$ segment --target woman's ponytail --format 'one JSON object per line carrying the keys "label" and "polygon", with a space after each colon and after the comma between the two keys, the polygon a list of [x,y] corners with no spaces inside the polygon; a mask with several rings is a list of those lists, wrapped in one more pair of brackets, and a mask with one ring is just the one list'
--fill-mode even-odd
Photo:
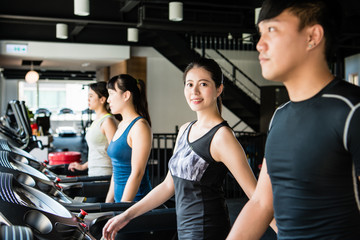
{"label": "woman's ponytail", "polygon": [[139,114],[147,120],[150,126],[151,126],[151,121],[150,116],[148,110],[148,106],[146,90],[146,86],[144,81],[138,78],[137,83],[139,90],[140,95],[139,96],[139,101],[135,106],[135,103],[134,102],[135,108]]}

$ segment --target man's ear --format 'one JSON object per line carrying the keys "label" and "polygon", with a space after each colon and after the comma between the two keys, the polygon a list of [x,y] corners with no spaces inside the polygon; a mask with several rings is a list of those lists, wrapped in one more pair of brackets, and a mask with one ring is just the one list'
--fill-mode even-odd
{"label": "man's ear", "polygon": [[323,27],[319,24],[316,24],[308,28],[308,31],[307,29],[308,35],[308,48],[313,48],[318,45],[322,43],[323,43],[324,39],[324,31]]}

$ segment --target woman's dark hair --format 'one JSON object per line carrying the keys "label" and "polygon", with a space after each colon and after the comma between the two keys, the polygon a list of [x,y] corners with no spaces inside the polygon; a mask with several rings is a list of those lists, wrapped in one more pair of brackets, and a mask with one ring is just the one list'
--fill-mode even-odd
{"label": "woman's dark hair", "polygon": [[287,10],[299,18],[300,22],[299,27],[299,31],[308,26],[319,24],[323,27],[325,39],[325,56],[328,62],[330,62],[336,49],[336,46],[338,42],[341,30],[342,22],[342,8],[338,1],[334,0],[264,0],[259,16],[258,23],[264,20],[268,20],[276,17],[281,14],[285,10]]}
{"label": "woman's dark hair", "polygon": [[[106,110],[109,114],[111,112],[110,109],[109,104],[107,101],[109,94],[107,88],[107,82],[103,81],[101,82],[99,82],[93,83],[89,85],[90,89],[91,89],[97,94],[99,98],[104,97],[106,98],[106,100],[104,104]],[[119,121],[123,120],[120,114],[113,114],[114,117]]]}
{"label": "woman's dark hair", "polygon": [[[109,95],[107,89],[107,83],[105,82],[97,82],[89,85],[90,89],[91,89],[97,94],[99,98],[104,97],[105,97],[107,101]],[[104,104],[104,105],[107,111],[110,112],[109,105],[106,100]]]}
{"label": "woman's dark hair", "polygon": [[[212,79],[215,83],[216,88],[219,88],[223,82],[223,75],[220,67],[216,61],[212,59],[201,57],[200,57],[189,64],[186,68],[184,72],[183,79],[185,84],[185,82],[187,73],[192,69],[195,68],[202,68],[209,72],[211,76]],[[217,99],[217,106],[220,113],[221,115],[222,110],[222,106],[221,93]]]}
{"label": "woman's dark hair", "polygon": [[136,112],[147,120],[150,126],[151,126],[151,121],[150,116],[148,110],[148,106],[146,94],[146,87],[144,81],[140,80],[141,79],[137,80],[135,78],[128,74],[120,74],[120,75],[112,77],[109,81],[106,88],[110,89],[115,90],[115,83],[118,88],[119,89],[124,92],[129,91],[132,95],[133,104]]}

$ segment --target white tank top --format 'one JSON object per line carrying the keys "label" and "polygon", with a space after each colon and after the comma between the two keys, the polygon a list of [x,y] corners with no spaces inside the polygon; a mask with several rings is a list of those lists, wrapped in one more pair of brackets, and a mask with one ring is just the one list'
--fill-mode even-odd
{"label": "white tank top", "polygon": [[105,135],[101,131],[101,126],[104,121],[109,117],[110,117],[114,120],[113,116],[110,114],[106,114],[99,119],[98,119],[93,122],[87,132],[85,138],[89,147],[88,152],[88,176],[95,176],[112,175],[112,165],[110,157],[107,155],[108,141]]}

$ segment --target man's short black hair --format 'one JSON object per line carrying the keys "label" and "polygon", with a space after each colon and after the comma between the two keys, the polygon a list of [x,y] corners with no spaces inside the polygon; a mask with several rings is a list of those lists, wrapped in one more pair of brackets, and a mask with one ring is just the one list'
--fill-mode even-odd
{"label": "man's short black hair", "polygon": [[337,0],[264,0],[259,16],[258,23],[262,21],[271,19],[281,14],[284,10],[288,10],[300,19],[299,30],[302,30],[304,27],[319,24],[323,27],[325,38],[325,54],[328,61],[331,59],[341,31],[342,23],[342,10],[341,6]]}

